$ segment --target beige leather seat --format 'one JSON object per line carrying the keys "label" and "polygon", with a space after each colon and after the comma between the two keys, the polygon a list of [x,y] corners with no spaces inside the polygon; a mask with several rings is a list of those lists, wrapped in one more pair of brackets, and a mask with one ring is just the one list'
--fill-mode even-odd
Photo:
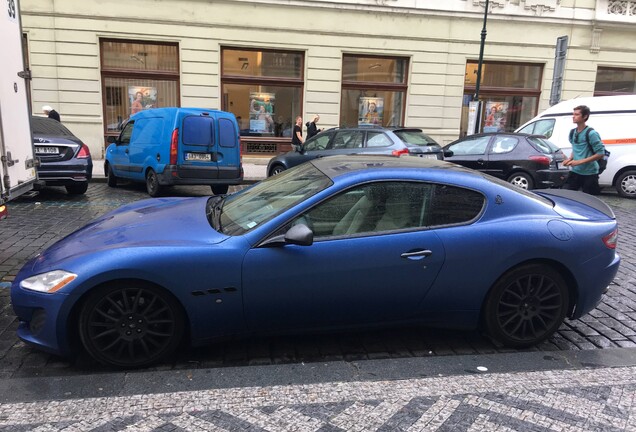
{"label": "beige leather seat", "polygon": [[374,231],[382,231],[393,230],[411,227],[413,225],[412,214],[412,206],[407,197],[399,194],[388,195],[385,205],[385,212],[376,225]]}

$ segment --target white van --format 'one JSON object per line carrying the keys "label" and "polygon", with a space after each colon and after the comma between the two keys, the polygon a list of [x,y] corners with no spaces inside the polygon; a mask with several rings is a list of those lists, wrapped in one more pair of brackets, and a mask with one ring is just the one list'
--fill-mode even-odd
{"label": "white van", "polygon": [[575,127],[572,121],[572,115],[574,107],[581,105],[589,106],[591,113],[587,125],[598,131],[607,150],[611,152],[606,169],[599,177],[599,184],[603,187],[614,187],[622,197],[636,198],[636,95],[621,95],[619,96],[587,97],[564,101],[549,108],[519,128],[516,132],[544,135],[560,147],[569,156],[571,149],[571,145],[569,141],[569,131]]}

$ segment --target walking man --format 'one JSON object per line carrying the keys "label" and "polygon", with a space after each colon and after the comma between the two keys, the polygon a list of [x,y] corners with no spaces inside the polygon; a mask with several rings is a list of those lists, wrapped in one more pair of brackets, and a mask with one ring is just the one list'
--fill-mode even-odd
{"label": "walking man", "polygon": [[570,133],[569,140],[572,145],[572,149],[571,156],[564,161],[562,165],[570,167],[570,173],[563,189],[577,190],[581,190],[586,193],[596,195],[600,193],[600,189],[598,181],[599,167],[597,161],[603,158],[605,154],[605,149],[598,132],[586,125],[590,115],[590,108],[584,105],[581,105],[574,108],[573,113],[573,122],[577,125]]}

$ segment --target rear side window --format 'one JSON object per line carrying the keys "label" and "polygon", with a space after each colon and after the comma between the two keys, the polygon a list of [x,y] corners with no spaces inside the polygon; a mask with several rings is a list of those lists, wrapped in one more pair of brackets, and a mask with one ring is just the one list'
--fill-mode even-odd
{"label": "rear side window", "polygon": [[361,148],[363,145],[363,131],[341,131],[336,133],[332,146],[333,149],[342,149]]}
{"label": "rear side window", "polygon": [[420,131],[395,131],[394,133],[408,146],[422,146],[437,145],[438,143],[433,139],[427,135]]}
{"label": "rear side window", "polygon": [[230,119],[220,118],[219,121],[219,135],[220,145],[223,147],[234,147],[237,145],[238,137],[238,132],[235,127],[234,123]]}
{"label": "rear side window", "polygon": [[159,117],[155,117],[153,118],[143,118],[135,121],[134,134],[134,142],[141,144],[160,144],[163,126],[163,119]]}
{"label": "rear side window", "polygon": [[484,205],[485,200],[483,195],[475,191],[453,186],[443,185],[436,185],[433,193],[429,224],[430,226],[449,225],[469,222],[479,215]]}
{"label": "rear side window", "polygon": [[54,136],[64,136],[73,137],[74,135],[64,126],[58,121],[46,118],[36,117],[31,117],[31,125],[33,134],[41,135]]}
{"label": "rear side window", "polygon": [[391,140],[387,135],[382,132],[367,132],[367,147],[385,147],[389,146],[393,144]]}
{"label": "rear side window", "polygon": [[555,119],[543,119],[532,123],[519,130],[518,132],[523,133],[538,135],[544,135],[547,139],[551,137],[554,129]]}
{"label": "rear side window", "polygon": [[514,137],[506,136],[495,136],[490,152],[492,154],[498,154],[511,152],[518,144],[518,139]]}
{"label": "rear side window", "polygon": [[529,143],[530,142],[540,151],[547,154],[551,154],[556,152],[561,149],[555,144],[545,139],[537,138],[528,138]]}
{"label": "rear side window", "polygon": [[184,144],[191,145],[195,145],[208,146],[212,145],[214,141],[213,136],[214,131],[213,118],[206,116],[188,116],[184,118],[183,123],[182,140]]}

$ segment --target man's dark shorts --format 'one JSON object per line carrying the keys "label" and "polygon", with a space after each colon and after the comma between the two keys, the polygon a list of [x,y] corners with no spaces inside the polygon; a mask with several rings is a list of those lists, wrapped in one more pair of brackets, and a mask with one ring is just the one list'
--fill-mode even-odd
{"label": "man's dark shorts", "polygon": [[600,194],[600,187],[598,181],[598,174],[588,175],[581,175],[574,172],[570,172],[568,178],[566,182],[563,186],[563,189],[576,190],[581,190],[586,193],[593,195],[597,195]]}

